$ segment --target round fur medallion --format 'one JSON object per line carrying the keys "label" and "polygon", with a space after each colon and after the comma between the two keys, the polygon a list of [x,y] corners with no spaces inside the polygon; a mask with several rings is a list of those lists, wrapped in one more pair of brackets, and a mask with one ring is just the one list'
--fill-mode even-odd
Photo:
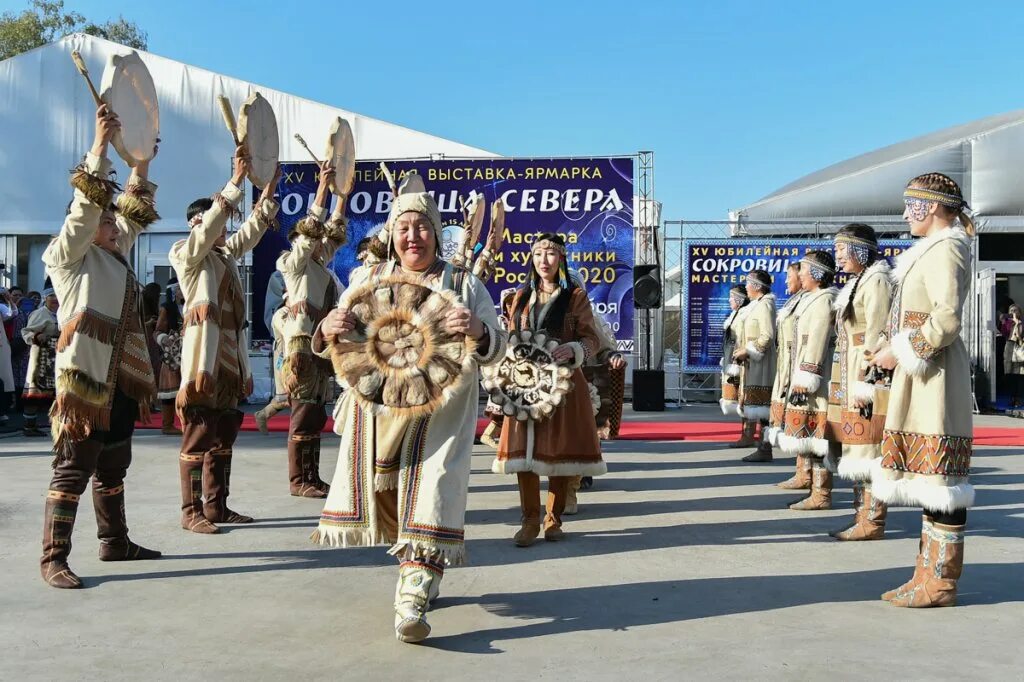
{"label": "round fur medallion", "polygon": [[572,367],[569,361],[563,362],[556,361],[551,353],[559,344],[556,340],[548,338],[545,333],[525,330],[511,333],[504,358],[497,364],[482,368],[484,388],[490,393],[491,400],[500,407],[504,415],[523,421],[527,420],[542,421],[551,415],[572,388]]}
{"label": "round fur medallion", "polygon": [[357,320],[356,328],[345,337],[335,340],[332,350],[332,359],[335,371],[362,404],[378,414],[389,414],[411,418],[431,414],[445,404],[475,367],[473,355],[477,344],[464,334],[449,334],[444,328],[444,316],[451,308],[462,305],[453,291],[433,291],[413,278],[399,275],[373,280],[357,289],[348,299],[348,307]]}

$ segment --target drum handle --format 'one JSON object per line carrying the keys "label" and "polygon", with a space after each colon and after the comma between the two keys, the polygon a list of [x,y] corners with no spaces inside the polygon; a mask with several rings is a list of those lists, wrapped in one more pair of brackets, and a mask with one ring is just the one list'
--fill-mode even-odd
{"label": "drum handle", "polygon": [[97,107],[102,106],[104,103],[96,89],[89,75],[88,70],[83,59],[78,51],[72,51],[71,57],[78,71],[85,79]]}

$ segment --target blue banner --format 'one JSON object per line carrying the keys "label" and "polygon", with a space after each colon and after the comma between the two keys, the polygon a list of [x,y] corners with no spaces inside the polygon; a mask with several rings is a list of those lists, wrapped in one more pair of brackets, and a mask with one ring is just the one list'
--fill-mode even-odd
{"label": "blue banner", "polygon": [[[764,239],[711,239],[707,240],[688,240],[684,246],[681,301],[687,308],[681,311],[682,329],[683,372],[708,373],[719,372],[723,341],[723,323],[730,312],[728,291],[734,285],[745,285],[747,273],[756,269],[768,270],[773,279],[772,293],[777,297],[777,306],[781,307],[788,298],[785,281],[788,263],[798,261],[810,250],[833,251],[833,242],[829,240],[803,239],[780,240]],[[890,260],[911,245],[909,240],[880,240],[881,255]],[[839,272],[835,286],[842,287],[848,275]]]}
{"label": "blue banner", "polygon": [[[621,350],[632,350],[633,344],[633,157],[540,159],[407,160],[385,162],[397,180],[415,168],[438,203],[443,220],[442,253],[446,259],[454,252],[461,232],[460,198],[467,198],[475,191],[487,200],[484,235],[490,223],[490,207],[496,200],[504,201],[506,232],[496,275],[487,287],[497,305],[503,292],[521,286],[530,268],[530,246],[536,234],[547,232],[561,233],[566,239],[570,267],[580,274],[597,311],[610,323]],[[267,282],[281,252],[288,249],[287,233],[304,217],[316,193],[318,169],[313,163],[282,163],[282,178],[276,197],[281,204],[279,231],[268,232],[253,253],[253,338],[269,338],[262,319]],[[349,221],[349,239],[330,265],[346,285],[349,271],[356,266],[355,250],[359,240],[377,232],[387,219],[392,193],[377,162],[358,162],[355,185],[345,210]]]}

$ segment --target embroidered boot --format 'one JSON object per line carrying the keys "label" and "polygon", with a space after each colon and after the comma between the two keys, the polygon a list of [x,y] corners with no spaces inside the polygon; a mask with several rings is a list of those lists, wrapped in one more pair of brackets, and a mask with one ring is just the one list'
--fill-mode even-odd
{"label": "embroidered boot", "polygon": [[514,539],[515,544],[520,547],[528,547],[532,545],[540,534],[541,524],[540,481],[538,475],[531,472],[522,472],[517,475],[522,514],[520,530],[515,534]]}
{"label": "embroidered boot", "polygon": [[147,560],[160,558],[161,552],[139,546],[129,539],[125,513],[124,478],[131,460],[131,444],[129,440],[106,446],[99,457],[93,484],[93,500],[100,543],[99,558],[103,561]]}
{"label": "embroidered boot", "polygon": [[241,514],[228,508],[227,499],[230,494],[230,477],[233,448],[243,416],[240,411],[232,409],[223,411],[216,423],[216,441],[218,448],[205,452],[203,466],[203,481],[204,495],[203,514],[208,521],[215,523],[245,524],[253,522],[253,517]]}
{"label": "embroidered boot", "polygon": [[[887,512],[887,505],[879,500],[871,493],[870,484],[865,484],[860,487],[860,507],[857,511],[854,525],[848,529],[832,534],[837,539],[843,541],[866,541],[883,539]],[[857,490],[855,486],[855,496]]]}
{"label": "embroidered boot", "polygon": [[955,606],[957,594],[957,582],[962,575],[963,563],[964,525],[955,526],[936,523],[925,518],[923,522],[923,529],[928,538],[922,551],[920,574],[917,581],[908,588],[899,590],[889,601],[893,606],[915,608]]}
{"label": "embroidered boot", "polygon": [[398,640],[407,643],[417,643],[427,638],[431,630],[426,618],[431,603],[437,598],[444,568],[443,563],[440,559],[418,558],[401,562],[395,598],[395,633]]}
{"label": "embroidered boot", "polygon": [[812,471],[812,483],[811,494],[806,498],[790,505],[789,509],[802,511],[825,510],[831,509],[831,499],[833,476],[822,464],[814,461]]}
{"label": "embroidered boot", "polygon": [[43,537],[43,552],[40,564],[42,577],[50,586],[65,589],[74,589],[83,587],[80,579],[70,569],[67,562],[71,549],[71,539],[78,508],[79,496],[49,489],[45,503]]}
{"label": "embroidered boot", "polygon": [[319,445],[318,441],[314,444],[309,436],[298,434],[290,435],[287,448],[289,481],[289,491],[292,496],[311,498],[326,498],[326,493],[317,487],[317,476],[312,472],[315,465],[312,449],[313,445]]}
{"label": "embroidered boot", "polygon": [[754,437],[754,433],[756,428],[756,422],[752,420],[743,419],[740,438],[736,441],[729,443],[728,447],[733,449],[749,447],[755,445],[756,441]]}
{"label": "embroidered boot", "polygon": [[203,466],[206,451],[214,447],[215,439],[215,419],[205,411],[193,410],[184,424],[184,432],[179,460],[179,470],[182,505],[181,525],[183,529],[202,534],[213,534],[219,532],[219,528],[204,517],[202,504]]}
{"label": "embroidered boot", "polygon": [[171,435],[180,436],[183,432],[175,426],[175,409],[173,401],[166,400],[161,402],[161,416],[162,422],[161,433],[165,435]]}
{"label": "embroidered boot", "polygon": [[330,491],[330,484],[323,480],[320,476],[321,446],[322,439],[318,436],[315,442],[312,453],[313,459],[312,473],[314,484],[318,490],[322,492],[324,498],[326,498]]}
{"label": "embroidered boot", "polygon": [[929,541],[929,537],[926,531],[926,527],[930,522],[927,517],[923,517],[921,536],[919,540],[919,550],[915,565],[914,573],[909,581],[898,587],[881,594],[881,599],[885,601],[890,601],[899,594],[909,591],[921,578],[923,567],[923,558],[926,552],[926,547]]}
{"label": "embroidered boot", "polygon": [[805,455],[796,455],[796,470],[793,476],[789,479],[778,484],[779,488],[790,490],[807,489],[811,489],[811,480],[812,462],[811,458]]}
{"label": "embroidered boot", "polygon": [[842,528],[829,532],[829,536],[838,539],[845,539],[840,536],[855,528],[861,521],[864,514],[863,498],[864,486],[861,482],[855,482],[852,487],[854,516],[851,522]]}
{"label": "embroidered boot", "polygon": [[550,476],[548,480],[548,493],[546,507],[546,515],[544,525],[544,539],[550,542],[559,541],[565,539],[565,533],[561,529],[562,522],[561,518],[565,507],[570,478],[565,476]]}

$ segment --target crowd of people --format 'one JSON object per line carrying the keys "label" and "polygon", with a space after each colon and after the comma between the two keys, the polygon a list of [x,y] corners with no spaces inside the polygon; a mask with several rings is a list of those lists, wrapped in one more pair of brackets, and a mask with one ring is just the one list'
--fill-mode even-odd
{"label": "crowd of people", "polygon": [[[517,476],[522,522],[511,540],[519,547],[564,540],[563,518],[578,509],[577,491],[606,471],[600,440],[616,436],[621,418],[625,363],[606,325],[594,313],[583,282],[569,269],[564,238],[542,233],[532,244],[528,280],[496,306],[480,276],[440,258],[442,220],[435,200],[414,172],[396,186],[388,223],[358,247],[360,262],[344,287],[328,264],[347,237],[344,194],[327,214],[336,169],[323,162],[313,204],[291,232],[271,281],[265,318],[274,336],[274,396],[255,418],[264,432],[275,413],[288,409],[287,476],[290,496],[325,500],[312,542],[339,547],[385,545],[398,562],[394,624],[397,639],[417,643],[431,632],[426,616],[447,568],[465,561],[464,521],[479,403],[480,369],[505,362],[506,349],[540,336],[560,376],[572,379],[562,401],[529,416],[491,401],[483,441],[496,450],[492,471]],[[120,122],[105,105],[97,110],[95,142],[71,178],[74,193],[63,227],[42,256],[51,285],[31,310],[20,291],[7,292],[0,312],[17,330],[23,345],[1,351],[23,365],[26,435],[39,435],[48,412],[55,457],[44,513],[42,578],[54,588],[78,588],[83,583],[68,565],[79,502],[91,479],[102,561],[158,559],[161,554],[129,539],[123,495],[135,426],[159,409],[163,433],[179,437],[180,524],[185,531],[215,535],[223,524],[249,524],[254,518],[229,507],[231,462],[243,417],[238,404],[252,394],[243,292],[237,264],[277,221],[276,174],[237,231],[228,236],[226,223],[237,210],[251,162],[244,144],[236,150],[232,175],[221,190],[184,208],[190,232],[169,251],[176,279],[165,288],[140,285],[126,257],[138,235],[158,217],[148,162],[136,163],[123,190],[111,178],[107,148]],[[969,241],[974,231],[958,187],[944,175],[929,174],[912,179],[905,190],[906,219],[918,241],[889,268],[871,227],[854,223],[837,232],[834,251],[811,251],[787,271],[788,302],[778,311],[770,274],[756,269],[731,293],[722,374],[722,409],[744,420],[738,447],[757,446],[744,461],[767,462],[778,449],[796,457],[796,473],[781,487],[809,491],[791,510],[829,509],[834,474],[855,482],[854,519],[833,537],[847,541],[882,539],[888,504],[915,504],[924,508],[920,553],[912,580],[882,596],[897,607],[952,606],[962,568],[964,527],[974,492],[967,480],[972,444],[969,363],[958,329],[970,278]],[[321,476],[321,436],[337,381],[344,390],[334,406],[334,431],[342,438],[334,478]],[[840,269],[850,277],[840,292],[831,285]],[[546,502],[541,499],[540,476],[548,477]]]}
{"label": "crowd of people", "polygon": [[[930,173],[913,178],[904,190],[905,219],[916,242],[890,265],[879,253],[877,234],[868,224],[849,224],[836,233],[833,252],[814,249],[787,269],[787,301],[777,312],[769,273],[757,269],[729,293],[732,312],[725,323],[721,405],[724,412],[738,415],[743,421],[742,436],[733,447],[758,446],[744,461],[771,462],[774,448],[796,458],[796,473],[779,487],[808,490],[807,496],[789,505],[796,512],[831,509],[834,474],[854,484],[854,517],[849,525],[830,534],[840,541],[882,540],[889,504],[923,507],[921,542],[915,572],[908,582],[881,596],[897,607],[953,606],[963,565],[964,529],[975,491],[968,481],[973,438],[970,361],[960,334],[963,308],[971,283],[970,241],[975,232],[958,184],[943,174]],[[832,286],[839,271],[849,277],[841,291]]]}

